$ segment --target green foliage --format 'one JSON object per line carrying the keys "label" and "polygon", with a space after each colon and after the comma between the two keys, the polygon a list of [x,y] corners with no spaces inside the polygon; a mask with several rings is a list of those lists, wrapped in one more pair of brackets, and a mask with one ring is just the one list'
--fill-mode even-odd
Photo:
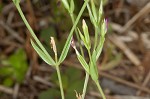
{"label": "green foliage", "polygon": [[63,3],[65,8],[69,11],[69,5],[67,0],[62,0]]}
{"label": "green foliage", "polygon": [[51,57],[46,55],[37,45],[36,47],[36,45],[31,39],[31,43],[33,47],[38,54],[46,63],[50,65],[55,66],[55,62],[54,61]]}
{"label": "green foliage", "polygon": [[1,13],[1,12],[3,8],[3,3],[0,3],[0,15]]}
{"label": "green foliage", "polygon": [[[70,3],[68,2],[68,0],[62,0],[63,5],[64,4],[64,7],[66,8],[69,13],[73,13],[75,8],[74,0],[69,0],[70,1]],[[70,4],[70,5],[69,5]]]}
{"label": "green foliage", "polygon": [[[6,77],[12,75],[13,71],[13,68],[9,67],[11,66],[7,66],[5,67],[1,67],[0,70],[0,74],[2,77]],[[8,60],[7,61],[8,63]]]}
{"label": "green foliage", "polygon": [[27,60],[26,59],[26,55],[23,49],[19,49],[18,51],[17,49],[17,52],[13,54],[9,57],[7,61],[9,64],[9,66],[7,66],[0,68],[0,76],[2,76],[4,78],[3,83],[3,84],[7,86],[11,86],[13,84],[13,80],[17,81],[18,83],[22,83],[24,79],[26,72],[28,68]]}
{"label": "green foliage", "polygon": [[28,66],[26,58],[26,55],[23,49],[19,49],[15,54],[9,57],[9,60],[10,64],[12,67],[14,71],[14,75],[13,75],[18,82],[21,83],[24,79]]}
{"label": "green foliage", "polygon": [[[93,51],[91,53],[91,45],[88,27],[83,19],[83,23],[82,27],[84,35],[79,31],[80,38],[81,38],[88,52],[90,60],[88,65],[84,58],[84,55],[80,55],[76,48],[74,47],[75,50],[77,55],[78,59],[82,65],[84,67],[85,71],[89,73],[96,84],[103,98],[104,99],[106,99],[99,84],[98,79],[98,72],[96,64],[96,62],[101,53],[105,39],[105,35],[107,31],[107,22],[102,16],[103,14],[102,9],[103,4],[102,0],[101,0],[99,9],[99,11],[95,5],[94,0],[91,1],[91,5],[88,4],[89,0],[83,0],[85,1],[75,21],[74,17],[75,18],[73,13],[75,9],[75,5],[73,0],[70,0],[68,3],[68,0],[62,0],[62,2],[64,5],[64,6],[68,11],[70,15],[73,22],[73,27],[72,27],[66,42],[59,58],[57,56],[57,51],[54,39],[51,42],[52,46],[53,44],[53,49],[55,53],[55,62],[52,58],[47,51],[43,45],[39,40],[30,26],[25,17],[20,7],[19,2],[21,1],[17,0],[13,0],[25,24],[29,30],[33,38],[32,40],[31,38],[31,43],[33,47],[38,54],[46,63],[55,67],[57,71],[58,80],[54,79],[56,78],[56,74],[55,73],[52,77],[56,85],[59,83],[62,99],[64,99],[64,93],[63,89],[65,90],[67,99],[73,99],[73,97],[75,98],[73,94],[75,94],[74,91],[77,87],[79,90],[83,86],[81,82],[83,81],[73,80],[75,81],[71,82],[70,79],[75,77],[71,73],[67,75],[72,75],[71,78],[70,78],[64,74],[67,74],[67,72],[60,75],[59,65],[64,61],[67,56],[70,46],[73,34],[75,29],[77,29],[77,25],[84,10],[87,6],[91,21],[94,26],[95,30],[95,39]],[[51,97],[49,97],[48,93],[52,93],[52,96],[54,96],[56,99],[55,95],[58,94],[57,91],[50,92],[52,91],[50,90],[48,90],[48,92],[41,93],[39,97],[43,99],[43,98],[47,99],[48,98],[53,98]],[[20,75],[16,74],[17,76],[17,78],[21,78]],[[85,88],[88,86],[86,85],[83,87]],[[86,79],[85,82],[89,80],[87,79]],[[78,87],[79,85],[81,87],[79,88]],[[62,80],[61,82],[61,78],[62,76]],[[62,85],[63,83],[63,87],[62,89]],[[99,35],[100,37],[100,38],[98,37]],[[17,65],[16,63],[15,66]],[[85,95],[85,90],[84,93]]]}
{"label": "green foliage", "polygon": [[76,28],[80,18],[83,12],[86,7],[87,3],[88,5],[89,0],[86,0],[83,5],[79,13],[73,26],[70,32],[67,40],[64,47],[58,62],[58,64],[62,63],[62,60],[63,62],[66,57],[69,50],[72,38],[73,33]]}
{"label": "green foliage", "polygon": [[96,63],[97,59],[96,61],[96,54],[97,54],[95,50],[94,49],[92,57],[92,61],[90,61],[90,74],[91,76],[94,81],[98,80],[98,71]]}
{"label": "green foliage", "polygon": [[80,55],[80,53],[76,50],[75,49],[77,56],[77,57],[79,61],[83,67],[86,71],[88,74],[89,72],[89,67],[87,63],[83,57],[84,56]]}
{"label": "green foliage", "polygon": [[15,3],[14,4],[18,5],[20,2],[20,0],[11,0]]}
{"label": "green foliage", "polygon": [[75,8],[74,0],[71,0],[70,3],[70,13],[73,13]]}
{"label": "green foliage", "polygon": [[[83,80],[81,80],[82,74],[82,72],[75,68],[68,68],[62,73],[61,77],[62,75],[62,79],[63,87],[65,91],[65,95],[66,99],[76,99],[75,95],[75,91],[73,90],[77,90],[77,92],[81,92],[82,90],[83,84]],[[46,91],[41,92],[39,96],[39,99],[57,99],[57,98],[59,99],[60,97],[58,92],[60,91],[55,89],[57,88],[54,89],[50,89]],[[57,74],[55,73],[54,72],[51,76],[52,82],[55,83],[56,86],[60,86],[59,85],[57,78]]]}
{"label": "green foliage", "polygon": [[3,82],[4,87],[5,86],[9,86],[8,87],[13,85],[14,82],[13,81],[11,78],[5,78]]}
{"label": "green foliage", "polygon": [[45,91],[43,91],[39,94],[38,99],[60,99],[59,91],[56,89],[49,89]]}
{"label": "green foliage", "polygon": [[[83,19],[82,27],[84,34],[84,35],[81,33],[79,29],[78,30],[80,37],[83,42],[83,43],[86,48],[88,52],[90,61],[89,62],[89,66],[86,65],[88,64],[82,64],[87,62],[81,57],[84,57],[80,55],[75,46],[72,47],[75,49],[75,50],[79,61],[82,65],[87,72],[86,67],[89,67],[90,68],[89,73],[91,76],[91,77],[96,84],[103,98],[103,99],[107,99],[106,98],[99,84],[98,77],[98,69],[96,63],[102,51],[103,45],[104,45],[105,37],[107,30],[107,20],[102,17],[103,13],[103,8],[102,10],[103,6],[102,8],[103,4],[103,1],[101,0],[99,8],[99,10],[97,10],[97,9],[94,2],[92,1],[94,0],[91,0],[91,7],[88,3],[87,6],[87,7],[89,14],[90,19],[95,29],[95,38],[94,45],[92,53],[90,48],[91,48],[89,35],[88,26],[87,26],[85,21]],[[98,37],[99,36],[101,37]],[[86,66],[83,66],[84,65]]]}
{"label": "green foliage", "polygon": [[95,5],[93,1],[94,0],[91,0],[91,7],[94,18],[96,22],[98,21],[97,10]]}

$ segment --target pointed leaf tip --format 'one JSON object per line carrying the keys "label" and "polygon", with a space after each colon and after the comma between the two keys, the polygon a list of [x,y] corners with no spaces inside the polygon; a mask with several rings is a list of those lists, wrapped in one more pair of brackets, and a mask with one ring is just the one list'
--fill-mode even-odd
{"label": "pointed leaf tip", "polygon": [[34,49],[43,60],[48,64],[54,66],[55,64],[54,60],[49,56],[48,56],[35,44],[32,40],[32,38],[30,41],[32,46],[33,46]]}

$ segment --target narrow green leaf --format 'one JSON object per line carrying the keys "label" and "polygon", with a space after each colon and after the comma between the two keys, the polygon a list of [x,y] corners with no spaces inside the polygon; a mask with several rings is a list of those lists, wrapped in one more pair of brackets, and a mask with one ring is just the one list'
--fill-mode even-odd
{"label": "narrow green leaf", "polygon": [[95,81],[99,80],[98,79],[98,73],[96,65],[95,66],[93,62],[90,62],[90,72],[91,78]]}
{"label": "narrow green leaf", "polygon": [[20,3],[20,0],[13,0],[14,4],[17,5]]}
{"label": "narrow green leaf", "polygon": [[88,49],[90,48],[85,38],[82,34],[80,30],[78,29],[79,34],[81,39],[83,42],[85,47]]}
{"label": "narrow green leaf", "polygon": [[98,23],[99,23],[102,17],[103,13],[103,0],[101,0],[99,9],[98,16]]}
{"label": "narrow green leaf", "polygon": [[97,21],[98,18],[97,17],[97,11],[93,0],[91,0],[91,4],[92,10],[93,15],[97,23],[98,19]]}
{"label": "narrow green leaf", "polygon": [[92,60],[90,62],[90,73],[93,80],[96,81],[98,78],[98,69],[96,63],[97,59],[96,61],[96,54],[97,54],[95,50],[94,49],[92,56]]}
{"label": "narrow green leaf", "polygon": [[96,27],[96,21],[93,15],[90,7],[89,4],[87,6],[90,18],[91,21],[94,26]]}
{"label": "narrow green leaf", "polygon": [[98,59],[102,51],[105,39],[106,38],[101,36],[99,44],[96,50],[97,54],[96,55],[96,61]]}
{"label": "narrow green leaf", "polygon": [[[26,18],[23,13],[19,4],[16,5],[16,6],[20,15],[21,15],[21,17],[23,20],[26,26],[30,32],[30,33],[34,39],[37,44],[40,48],[46,55],[47,56],[51,59],[51,58],[46,50],[39,40],[35,34],[33,30],[29,24]],[[19,2],[18,0],[17,2]]]}
{"label": "narrow green leaf", "polygon": [[[67,41],[66,42],[60,57],[58,63],[59,64],[63,62],[66,57],[68,53],[71,42],[71,37],[68,37]],[[70,36],[71,36],[71,35],[70,34]]]}
{"label": "narrow green leaf", "polygon": [[73,26],[68,37],[64,47],[61,55],[59,59],[58,64],[62,63],[66,57],[69,50],[69,49],[71,42],[73,33],[78,23],[81,16],[87,5],[89,1],[90,0],[85,0],[85,1],[79,13]]}
{"label": "narrow green leaf", "polygon": [[69,11],[69,5],[67,0],[62,0],[63,3],[65,8]]}
{"label": "narrow green leaf", "polygon": [[39,48],[38,48],[34,42],[31,40],[33,39],[30,40],[33,47],[40,57],[48,64],[54,66],[55,64],[54,60],[49,56],[49,57]]}
{"label": "narrow green leaf", "polygon": [[74,1],[75,0],[71,0],[70,3],[70,12],[73,13],[75,8]]}
{"label": "narrow green leaf", "polygon": [[78,59],[81,64],[86,71],[87,72],[89,73],[89,66],[85,60],[76,49],[75,49],[77,56]]}
{"label": "narrow green leaf", "polygon": [[28,69],[28,67],[26,57],[25,51],[22,49],[18,49],[14,54],[10,56],[8,60],[10,65],[10,69],[11,67],[13,71],[9,77],[11,77],[15,79],[18,83],[22,83],[22,82],[24,79],[26,72]]}

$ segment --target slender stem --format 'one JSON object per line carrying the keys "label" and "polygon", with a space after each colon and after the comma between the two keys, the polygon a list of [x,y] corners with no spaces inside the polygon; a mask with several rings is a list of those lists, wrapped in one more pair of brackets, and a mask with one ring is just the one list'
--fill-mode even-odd
{"label": "slender stem", "polygon": [[92,57],[90,50],[91,49],[87,49],[89,57],[91,62],[93,62]]}
{"label": "slender stem", "polygon": [[[86,72],[85,81],[84,80],[84,85],[82,93],[82,99],[86,98],[85,97],[87,87],[89,78],[89,73]],[[77,29],[75,29],[76,36],[79,43],[80,50],[81,52],[81,54],[84,58],[84,54],[83,49],[80,42],[80,39]],[[70,13],[71,19],[73,24],[74,24],[74,20],[75,21],[73,13]]]}
{"label": "slender stem", "polygon": [[[84,80],[84,85],[82,93],[82,99],[86,98],[85,97],[86,92],[89,78],[89,73],[86,72],[85,81]],[[76,36],[79,43],[80,50],[81,52],[81,54],[84,58],[84,54],[83,49],[81,45],[79,35],[77,29],[75,29]],[[73,25],[74,23],[74,19],[75,21],[74,16],[71,12],[70,14],[72,21]]]}
{"label": "slender stem", "polygon": [[44,52],[46,55],[50,55],[48,53],[43,46],[39,40],[30,26],[22,11],[20,5],[19,4],[15,6],[17,7],[19,13],[23,20],[26,26],[30,32],[32,36],[40,47]]}
{"label": "slender stem", "polygon": [[73,33],[77,25],[77,23],[78,23],[81,16],[89,1],[90,0],[85,0],[85,1],[79,13],[73,26],[70,32],[70,35],[68,36],[72,36]]}
{"label": "slender stem", "polygon": [[107,99],[106,98],[102,89],[100,85],[98,80],[95,82],[101,95],[103,99]]}
{"label": "slender stem", "polygon": [[[85,9],[89,1],[90,0],[85,0],[85,1],[78,15],[72,28],[70,32],[67,40],[65,44],[65,47],[67,45],[68,46],[67,49],[65,48],[64,47],[62,52],[68,52],[69,50],[70,45],[72,38],[73,33],[79,21],[81,16],[83,13],[83,12]],[[61,57],[65,57],[61,54],[60,58],[59,59],[59,60],[63,58]],[[60,64],[62,61],[62,60],[57,62]]]}
{"label": "slender stem", "polygon": [[[106,98],[100,85],[98,80],[94,82],[96,83],[96,84],[100,93],[101,94],[103,99],[107,99]],[[90,50],[88,48],[88,53],[90,58],[90,62],[93,62]]]}
{"label": "slender stem", "polygon": [[61,94],[62,99],[66,99],[64,97],[64,93],[63,88],[61,76],[59,66],[56,66],[57,75],[58,77],[59,83]]}
{"label": "slender stem", "polygon": [[88,83],[89,77],[89,73],[86,72],[86,77],[85,78],[84,85],[82,93],[82,99],[86,98],[85,97],[86,92]]}
{"label": "slender stem", "polygon": [[[79,47],[81,52],[81,54],[84,58],[84,54],[83,49],[81,45],[80,38],[76,27],[75,30],[75,31],[77,39],[79,43]],[[75,23],[75,19],[73,13],[70,13],[71,18],[73,25]]]}

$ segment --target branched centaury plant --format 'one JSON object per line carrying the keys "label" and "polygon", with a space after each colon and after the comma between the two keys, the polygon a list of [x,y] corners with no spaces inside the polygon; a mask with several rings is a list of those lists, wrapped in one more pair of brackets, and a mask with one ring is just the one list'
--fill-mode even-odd
{"label": "branched centaury plant", "polygon": [[[83,19],[83,27],[82,25],[83,33],[84,33],[83,35],[79,29],[78,29],[80,36],[80,37],[82,40],[88,52],[90,61],[88,62],[90,63],[87,63],[82,55],[80,55],[80,54],[75,46],[74,41],[72,41],[72,47],[74,48],[77,55],[77,57],[79,61],[87,73],[89,73],[92,79],[96,84],[99,90],[101,95],[102,95],[103,99],[107,99],[106,98],[99,83],[98,76],[98,69],[96,63],[101,53],[105,39],[105,35],[107,31],[107,20],[102,17],[103,13],[102,6],[103,6],[102,4],[102,0],[101,0],[100,7],[98,13],[97,12],[94,2],[91,0],[91,8],[88,4],[87,6],[89,13],[90,18],[93,25],[94,25],[95,31],[95,40],[93,49],[91,51],[91,44],[89,36],[88,26],[87,26],[85,21]],[[98,34],[100,36],[99,43],[98,40]]]}
{"label": "branched centaury plant", "polygon": [[[75,22],[75,18],[74,11],[75,7],[74,0],[71,0],[70,3],[66,0],[62,0],[62,2],[64,5],[64,6],[67,10],[71,18],[73,25]],[[84,99],[86,92],[88,81],[89,77],[89,73],[86,72],[85,81],[84,80],[84,85],[83,89],[82,94],[83,99]],[[77,30],[77,26],[75,29],[76,36],[79,44],[80,52],[81,50],[81,54],[84,58],[84,54],[83,49],[81,45],[81,42],[78,31]],[[69,4],[70,4],[70,5],[69,6]]]}
{"label": "branched centaury plant", "polygon": [[[56,69],[57,73],[60,86],[60,88],[62,99],[64,99],[64,93],[62,83],[61,76],[59,68],[60,64],[63,62],[67,55],[69,50],[72,38],[73,33],[78,23],[81,16],[89,1],[90,0],[85,0],[85,1],[77,17],[71,30],[66,42],[61,54],[59,58],[60,59],[57,59],[57,55],[56,46],[54,40],[54,38],[51,38],[51,42],[53,49],[53,50],[55,54],[55,62],[53,59],[48,53],[39,40],[30,26],[24,15],[22,11],[19,2],[20,4],[20,0],[12,0],[14,3],[17,9],[23,20],[25,24],[29,30],[33,38],[36,43],[35,44],[31,38],[31,43],[33,47],[41,58],[48,64],[52,66]],[[68,3],[65,3],[66,7],[68,8],[70,7],[66,4]],[[63,0],[63,2],[66,2],[66,0]]]}

